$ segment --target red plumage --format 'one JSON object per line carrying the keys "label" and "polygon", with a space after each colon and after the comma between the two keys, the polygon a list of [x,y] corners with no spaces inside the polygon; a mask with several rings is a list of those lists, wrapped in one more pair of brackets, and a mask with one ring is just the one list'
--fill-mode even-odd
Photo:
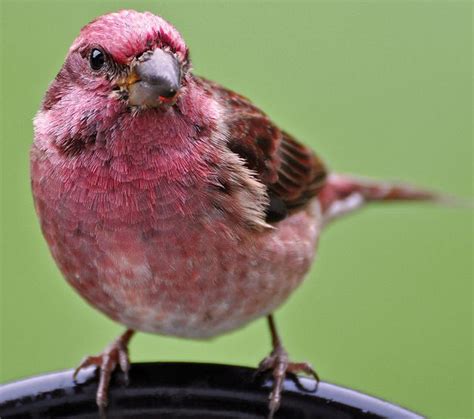
{"label": "red plumage", "polygon": [[[33,195],[43,231],[53,256],[68,282],[93,306],[130,329],[195,338],[209,337],[239,327],[260,316],[270,315],[302,281],[310,266],[322,226],[331,217],[358,206],[366,200],[402,197],[430,199],[432,195],[408,195],[401,189],[344,180],[334,175],[328,178],[325,166],[315,154],[277,126],[246,98],[191,73],[187,47],[176,29],[161,18],[148,13],[123,11],[100,17],[84,27],[72,46],[61,70],[49,88],[35,122],[35,139],[31,153],[31,172]],[[123,354],[131,332],[107,349],[116,356],[107,368],[103,367],[98,403],[106,404],[107,375],[119,360],[125,370]],[[178,94],[166,100],[157,94],[156,105],[149,106],[154,90],[171,84],[173,74],[180,83]],[[292,369],[278,340],[273,354],[263,365],[269,368],[284,365],[283,371]],[[281,376],[276,375],[270,408],[272,412],[278,407]],[[142,105],[132,103],[131,92],[138,84],[140,88],[133,98],[140,101],[144,92],[148,95]],[[142,63],[151,63],[155,56],[157,73],[150,76]],[[104,57],[104,64],[98,69],[90,61],[93,54]],[[94,358],[84,365],[101,363]]]}

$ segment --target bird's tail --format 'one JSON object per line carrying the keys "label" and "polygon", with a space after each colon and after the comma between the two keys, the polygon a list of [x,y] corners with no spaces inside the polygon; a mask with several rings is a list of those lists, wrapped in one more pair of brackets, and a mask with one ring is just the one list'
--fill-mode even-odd
{"label": "bird's tail", "polygon": [[[460,203],[458,199],[427,190],[408,185],[379,181],[370,180],[350,175],[335,174],[331,174],[328,179],[326,184],[320,192],[318,196],[321,205],[325,224],[346,214],[353,212],[370,202],[387,201],[429,201],[439,203],[450,206],[465,206],[465,203]],[[466,206],[472,206],[472,204]]]}

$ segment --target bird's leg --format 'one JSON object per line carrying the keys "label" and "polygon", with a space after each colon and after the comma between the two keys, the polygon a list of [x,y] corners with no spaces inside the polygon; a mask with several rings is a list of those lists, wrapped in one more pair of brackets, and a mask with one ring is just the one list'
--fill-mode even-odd
{"label": "bird's leg", "polygon": [[257,374],[272,370],[273,380],[273,387],[269,397],[269,419],[273,418],[281,403],[281,395],[286,374],[291,373],[295,374],[302,373],[312,376],[319,383],[319,377],[310,364],[306,362],[296,363],[290,361],[287,353],[282,344],[276,328],[273,316],[269,315],[267,318],[271,334],[272,344],[273,349],[269,356],[268,356],[261,361],[257,370]]}
{"label": "bird's leg", "polygon": [[126,331],[106,347],[104,351],[99,355],[86,357],[75,370],[73,376],[74,381],[79,371],[90,366],[95,366],[100,368],[100,378],[98,388],[96,395],[96,400],[97,404],[100,409],[105,409],[108,403],[108,392],[111,375],[118,365],[125,375],[128,382],[128,373],[130,366],[128,351],[128,343],[136,331],[128,329]]}

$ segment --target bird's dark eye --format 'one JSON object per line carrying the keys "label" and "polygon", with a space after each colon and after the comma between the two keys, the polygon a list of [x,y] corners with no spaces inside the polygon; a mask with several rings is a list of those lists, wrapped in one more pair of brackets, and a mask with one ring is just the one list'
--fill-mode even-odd
{"label": "bird's dark eye", "polygon": [[102,68],[105,62],[105,54],[99,49],[95,48],[91,50],[90,59],[90,65],[93,70],[98,70]]}

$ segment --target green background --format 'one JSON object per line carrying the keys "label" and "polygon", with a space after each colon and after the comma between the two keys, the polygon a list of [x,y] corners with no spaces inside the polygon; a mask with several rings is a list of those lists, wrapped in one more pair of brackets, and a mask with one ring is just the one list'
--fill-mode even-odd
{"label": "green background", "polygon": [[[196,72],[247,95],[281,126],[318,151],[333,169],[389,179],[401,179],[463,196],[472,195],[472,106],[471,55],[472,2],[455,1],[336,1],[300,2],[160,1],[2,2],[2,136],[2,211],[1,382],[48,371],[74,367],[84,355],[98,352],[123,329],[85,304],[61,278],[41,235],[29,190],[28,151],[32,138],[32,119],[49,82],[53,79],[81,26],[100,14],[128,7],[159,13],[176,25],[189,44]],[[317,261],[305,283],[276,315],[282,337],[293,359],[311,361],[323,379],[385,398],[434,418],[472,418],[472,211],[417,204],[375,206],[331,226],[321,240]],[[133,361],[180,360],[255,365],[271,349],[265,323],[262,319],[241,330],[204,343],[140,334],[130,344]]]}

